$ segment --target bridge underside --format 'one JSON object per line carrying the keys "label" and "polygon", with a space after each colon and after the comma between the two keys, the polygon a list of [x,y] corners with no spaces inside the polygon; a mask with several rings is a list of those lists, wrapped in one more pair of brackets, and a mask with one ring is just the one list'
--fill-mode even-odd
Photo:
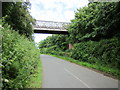
{"label": "bridge underside", "polygon": [[68,31],[61,31],[49,30],[40,30],[34,29],[34,33],[40,33],[53,34],[69,34]]}

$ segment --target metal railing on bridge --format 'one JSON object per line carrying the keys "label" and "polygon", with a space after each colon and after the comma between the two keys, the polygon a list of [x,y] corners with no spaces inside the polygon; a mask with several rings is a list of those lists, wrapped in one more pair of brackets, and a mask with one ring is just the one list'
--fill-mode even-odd
{"label": "metal railing on bridge", "polygon": [[64,33],[68,33],[67,29],[66,31],[67,26],[71,23],[67,22],[61,22],[49,21],[37,20],[36,23],[36,25],[34,25],[34,32],[37,33],[51,33],[55,34],[54,33],[56,34],[59,33],[57,34],[62,33],[60,34]]}

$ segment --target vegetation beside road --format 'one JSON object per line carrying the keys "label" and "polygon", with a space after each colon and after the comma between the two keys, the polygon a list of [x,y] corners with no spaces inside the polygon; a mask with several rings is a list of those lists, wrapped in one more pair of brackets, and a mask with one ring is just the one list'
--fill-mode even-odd
{"label": "vegetation beside road", "polygon": [[26,86],[26,88],[42,88],[42,63],[41,60],[38,64],[38,66],[36,70],[35,71],[36,73],[32,75],[32,76],[30,80]]}
{"label": "vegetation beside road", "polygon": [[[6,90],[9,88],[29,88],[34,87],[36,88],[41,87],[42,69],[40,58],[40,52],[37,48],[34,41],[33,42],[32,36],[33,30],[32,25],[33,25],[35,20],[33,19],[28,10],[30,3],[28,2],[2,2],[3,16],[1,20],[0,18],[0,37],[2,37],[0,41],[2,49],[3,50],[0,50],[2,57],[0,60],[0,64],[2,64],[2,66],[0,66],[1,69],[2,67],[2,84],[3,82],[2,90]],[[35,80],[37,81],[33,83],[33,80]]]}
{"label": "vegetation beside road", "polygon": [[[36,48],[35,43],[34,43],[23,36],[19,35],[19,33],[15,31],[11,30],[10,26],[6,24],[4,24],[2,28],[0,30],[0,36],[1,34],[3,39],[2,42],[2,57],[1,61],[2,65],[2,73],[3,85],[3,89],[12,88],[24,88],[29,82],[35,73],[37,73],[36,70],[38,70],[38,66],[40,69],[40,56],[39,49]],[[39,74],[42,72],[39,70],[40,71]],[[40,82],[39,85],[41,84]]]}
{"label": "vegetation beside road", "polygon": [[[54,55],[70,57],[76,60],[72,62],[83,63],[89,63],[84,65],[86,65],[92,67],[91,65],[93,65],[93,68],[95,68],[111,74],[112,75],[116,75],[114,76],[120,77],[120,32],[119,27],[120,29],[119,21],[120,23],[120,2],[109,2],[105,3],[99,2],[94,3],[93,1],[86,6],[82,8],[77,9],[77,10],[75,13],[75,17],[72,21],[71,19],[71,24],[67,27],[69,34],[70,35],[54,35],[50,36],[46,39],[40,42],[39,46],[40,50],[41,53],[46,54],[50,54]],[[68,49],[68,45],[70,42],[73,46],[73,48],[72,49]]]}

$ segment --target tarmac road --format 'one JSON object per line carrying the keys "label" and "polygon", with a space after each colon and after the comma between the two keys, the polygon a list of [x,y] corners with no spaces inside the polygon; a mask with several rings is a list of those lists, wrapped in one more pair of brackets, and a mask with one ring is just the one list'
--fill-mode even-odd
{"label": "tarmac road", "polygon": [[118,80],[110,78],[111,77],[104,76],[104,75],[97,72],[93,71],[92,70],[81,66],[73,63],[71,63],[67,61],[54,57],[47,55],[42,55],[44,54],[40,55],[41,61],[42,59],[43,71],[43,77],[42,88],[118,88]]}

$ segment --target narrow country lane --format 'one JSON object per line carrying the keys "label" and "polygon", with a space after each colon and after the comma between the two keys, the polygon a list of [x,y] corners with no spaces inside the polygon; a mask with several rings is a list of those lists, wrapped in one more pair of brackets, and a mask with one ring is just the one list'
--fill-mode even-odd
{"label": "narrow country lane", "polygon": [[42,88],[118,88],[118,80],[110,78],[111,77],[104,76],[104,75],[91,70],[92,69],[88,69],[70,62],[54,57],[47,55],[41,55],[40,57],[42,61],[43,69],[43,79]]}

